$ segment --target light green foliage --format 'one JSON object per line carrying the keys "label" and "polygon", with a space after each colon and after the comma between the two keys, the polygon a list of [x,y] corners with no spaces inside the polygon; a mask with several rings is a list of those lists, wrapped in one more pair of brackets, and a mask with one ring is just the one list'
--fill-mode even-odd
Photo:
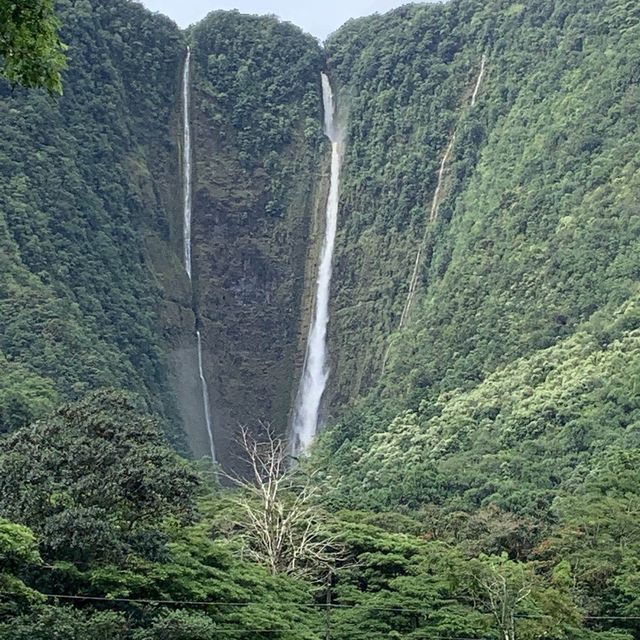
{"label": "light green foliage", "polygon": [[38,552],[35,537],[27,527],[15,524],[0,518],[0,621],[24,607],[40,600],[40,594],[26,585],[21,578],[20,573],[26,573],[27,569],[42,562]]}
{"label": "light green foliage", "polygon": [[[359,499],[372,507],[404,504],[417,508],[426,503],[446,504],[450,507],[473,509],[492,503],[506,510],[546,518],[554,496],[561,490],[578,484],[590,468],[594,455],[600,455],[611,446],[638,446],[640,411],[637,393],[640,341],[638,304],[636,298],[619,310],[607,324],[606,314],[558,345],[518,360],[491,375],[473,390],[455,390],[420,404],[419,410],[406,412],[393,419],[383,432],[368,434],[366,451],[348,442],[341,445],[330,468],[345,475],[335,493],[346,497],[358,489]],[[329,433],[323,446],[331,446],[338,436]]]}
{"label": "light green foliage", "polygon": [[62,93],[61,72],[66,68],[66,59],[64,53],[66,46],[60,41],[59,34],[60,23],[55,14],[55,0],[0,0],[0,73],[12,82],[29,87],[42,87],[53,93]]}

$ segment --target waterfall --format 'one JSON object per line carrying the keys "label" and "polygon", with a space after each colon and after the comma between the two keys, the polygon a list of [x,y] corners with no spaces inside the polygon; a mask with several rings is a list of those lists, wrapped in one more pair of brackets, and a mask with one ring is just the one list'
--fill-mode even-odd
{"label": "waterfall", "polygon": [[440,203],[440,196],[443,186],[446,168],[455,142],[455,133],[451,139],[443,157],[439,168],[436,188],[433,196],[429,218],[429,223],[426,227],[421,244],[418,249],[410,283],[407,299],[404,306],[399,325],[399,329],[402,329],[408,321],[412,306],[415,298],[422,261],[422,256],[425,246],[430,225],[437,220],[438,211]]}
{"label": "waterfall", "polygon": [[474,90],[472,95],[471,104],[472,108],[476,103],[478,94],[481,87],[486,68],[486,53],[482,57],[480,70]]}
{"label": "waterfall", "polygon": [[[418,281],[422,260],[422,256],[430,227],[437,219],[441,198],[441,193],[444,183],[445,174],[449,159],[452,152],[456,137],[456,132],[454,131],[440,164],[438,175],[436,188],[433,197],[430,212],[428,224],[425,228],[425,232],[421,244],[418,249],[410,283],[408,295],[403,309],[398,328],[401,329],[407,325],[417,290]],[[487,60],[486,54],[482,56],[480,69],[475,84],[471,99],[471,108],[476,105],[477,99],[486,70],[486,64]],[[383,370],[386,363],[386,354],[383,363]]]}
{"label": "waterfall", "polygon": [[191,168],[191,143],[190,120],[190,64],[191,52],[189,47],[187,47],[187,54],[184,66],[182,94],[183,102],[183,202],[184,208],[183,233],[185,270],[191,280],[192,272],[191,249],[191,214],[192,210],[191,201],[191,193],[192,189],[191,178],[192,173]]}
{"label": "waterfall", "polygon": [[208,388],[203,369],[202,346],[201,334],[199,330],[197,331],[198,359],[199,375],[201,383],[204,409],[205,420],[207,431],[209,437],[210,449],[212,461],[216,461],[212,425],[209,407],[209,399]]}
{"label": "waterfall", "polygon": [[341,162],[339,137],[335,119],[335,108],[334,97],[329,79],[323,72],[322,83],[324,114],[324,132],[332,144],[330,186],[325,215],[325,234],[318,274],[314,316],[308,338],[304,368],[296,402],[291,447],[294,453],[306,451],[314,439],[319,425],[321,400],[324,393],[328,376],[326,336],[329,317],[329,301],[332,272],[332,260],[337,227]]}
{"label": "waterfall", "polygon": [[[191,238],[192,204],[192,181],[190,111],[190,66],[191,52],[188,46],[184,67],[182,92],[183,104],[183,223],[184,258],[185,270],[190,280],[192,276]],[[215,454],[212,425],[210,414],[208,389],[206,379],[204,375],[201,332],[197,329],[196,333],[197,339],[198,371],[201,388],[205,422],[208,435],[212,460],[215,462]]]}

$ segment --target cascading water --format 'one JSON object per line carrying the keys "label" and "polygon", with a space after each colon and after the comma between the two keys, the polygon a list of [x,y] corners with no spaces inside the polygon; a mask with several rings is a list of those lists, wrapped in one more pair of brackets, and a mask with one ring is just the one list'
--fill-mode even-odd
{"label": "cascading water", "polygon": [[183,233],[185,270],[191,280],[192,272],[191,245],[191,215],[192,211],[191,198],[191,193],[192,189],[191,180],[192,173],[191,168],[191,143],[190,120],[190,64],[191,52],[188,46],[187,51],[183,74],[183,117],[184,121],[183,132],[183,198],[184,210]]}
{"label": "cascading water", "polygon": [[[182,93],[183,105],[183,199],[184,208],[183,223],[184,257],[185,270],[190,280],[192,276],[191,235],[192,201],[191,135],[190,126],[190,67],[191,51],[188,47],[185,62],[183,76],[183,89]],[[207,384],[204,374],[201,332],[197,330],[198,373],[201,385],[204,414],[209,441],[212,460],[215,462],[215,454],[212,425],[209,406],[209,396]]]}
{"label": "cascading water", "polygon": [[332,88],[328,77],[323,72],[322,82],[324,113],[324,130],[332,145],[330,188],[326,207],[325,232],[317,281],[314,319],[309,333],[304,368],[297,399],[293,423],[291,448],[294,453],[305,452],[313,441],[319,425],[321,400],[324,393],[328,376],[326,335],[329,316],[329,302],[333,255],[337,226],[341,161],[339,135],[335,120],[335,106]]}
{"label": "cascading water", "polygon": [[[422,262],[422,256],[430,227],[437,219],[446,169],[456,140],[456,132],[454,131],[444,155],[442,159],[438,174],[437,184],[432,201],[429,219],[429,224],[425,228],[425,232],[420,246],[419,246],[410,283],[408,296],[400,318],[399,329],[404,328],[408,321],[416,294],[420,270]],[[487,59],[485,53],[482,57],[480,69],[475,84],[471,99],[471,108],[476,105],[478,95],[485,75]],[[383,371],[386,364],[386,354],[383,363]]]}
{"label": "cascading water", "polygon": [[211,419],[210,414],[208,388],[204,374],[203,366],[201,334],[199,330],[195,333],[197,334],[198,357],[199,375],[201,383],[203,398],[205,421],[209,438],[211,457],[214,462],[216,461]]}

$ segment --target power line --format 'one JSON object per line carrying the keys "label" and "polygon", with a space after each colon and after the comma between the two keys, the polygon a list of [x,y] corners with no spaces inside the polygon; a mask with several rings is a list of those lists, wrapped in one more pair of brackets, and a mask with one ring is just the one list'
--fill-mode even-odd
{"label": "power line", "polygon": [[[251,601],[235,602],[184,600],[158,599],[124,598],[112,598],[101,596],[88,596],[53,594],[40,594],[48,598],[53,599],[94,601],[113,603],[123,603],[144,604],[162,606],[175,605],[194,606],[245,607],[268,604],[269,608],[278,605],[285,607],[295,606],[300,608],[323,609],[363,609],[386,612],[422,614],[427,614],[428,610],[422,609],[399,607],[386,607],[364,604],[319,603],[298,603],[280,602],[282,603]],[[640,616],[583,616],[582,620],[640,620]],[[548,614],[518,614],[514,617],[521,619],[530,619],[553,618]],[[456,638],[449,638],[445,640],[480,640],[482,639]],[[439,637],[433,635],[434,639]]]}
{"label": "power line", "polygon": [[[40,594],[51,599],[57,599],[93,601],[116,603],[125,603],[159,605],[212,606],[248,607],[254,605],[263,605],[266,603],[256,601],[234,602],[212,601],[171,600],[159,599],[119,598],[112,598],[101,596],[88,596],[53,594]],[[341,609],[353,609],[358,608],[389,612],[402,613],[424,614],[425,610],[421,609],[394,607],[382,607],[374,605],[359,604],[315,603],[271,603],[267,603],[271,607],[279,604],[285,607],[293,606],[316,609],[322,608]]]}

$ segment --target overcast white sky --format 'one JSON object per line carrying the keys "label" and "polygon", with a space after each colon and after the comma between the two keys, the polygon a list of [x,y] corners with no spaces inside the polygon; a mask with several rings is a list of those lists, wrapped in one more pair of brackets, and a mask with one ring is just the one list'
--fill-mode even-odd
{"label": "overcast white sky", "polygon": [[322,39],[335,30],[350,18],[384,12],[408,2],[408,0],[326,0],[322,2],[316,0],[153,0],[141,0],[144,5],[153,10],[169,16],[181,26],[185,27],[199,20],[212,11],[218,9],[237,9],[244,13],[263,14],[274,14],[299,26],[304,30]]}

